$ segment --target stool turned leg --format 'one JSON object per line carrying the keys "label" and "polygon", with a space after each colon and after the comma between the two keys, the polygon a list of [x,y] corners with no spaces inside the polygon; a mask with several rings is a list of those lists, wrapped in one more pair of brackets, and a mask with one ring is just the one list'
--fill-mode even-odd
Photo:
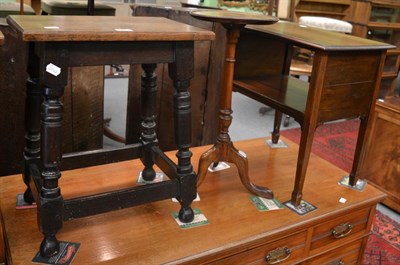
{"label": "stool turned leg", "polygon": [[26,106],[25,115],[25,137],[26,145],[23,152],[24,158],[24,166],[22,171],[24,183],[28,186],[24,194],[24,198],[25,202],[30,203],[34,203],[34,198],[31,190],[29,186],[32,177],[30,171],[30,166],[32,163],[39,164],[40,152],[40,116],[41,94],[40,89],[36,80],[29,78],[27,81],[27,94],[25,106]]}
{"label": "stool turned leg", "polygon": [[63,106],[60,99],[63,93],[63,88],[58,89],[44,88],[44,102],[42,103],[41,118],[41,151],[42,169],[41,176],[43,184],[39,192],[38,213],[39,230],[45,235],[40,247],[40,254],[45,257],[50,257],[58,253],[59,249],[59,243],[55,236],[58,231],[62,228],[63,222],[63,199],[61,195],[61,191],[58,185],[58,179],[62,176],[59,167],[62,158],[61,143],[63,111]]}
{"label": "stool turned leg", "polygon": [[202,155],[199,162],[198,175],[198,185],[200,185],[203,181],[207,172],[207,168],[213,163],[224,161],[235,164],[238,169],[241,181],[246,188],[251,192],[259,196],[271,199],[274,196],[270,189],[251,184],[248,173],[248,161],[246,155],[242,152],[237,150],[234,146],[229,135],[229,127],[232,121],[232,112],[231,108],[233,79],[235,59],[236,47],[240,35],[240,31],[245,25],[241,24],[237,25],[233,24],[223,24],[227,30],[227,40],[225,56],[224,78],[220,101],[219,130],[219,134],[217,137],[216,144]]}
{"label": "stool turned leg", "polygon": [[177,198],[181,205],[181,208],[179,212],[179,220],[186,223],[194,220],[194,212],[190,206],[192,202],[196,197],[196,191],[197,193],[196,185],[197,177],[193,170],[191,162],[192,152],[188,149],[191,145],[191,98],[188,90],[189,86],[189,80],[185,81],[174,81],[174,85],[176,92],[174,96],[174,114],[175,138],[178,149],[176,156],[178,160],[177,167],[178,178],[179,180],[180,194]]}
{"label": "stool turned leg", "polygon": [[185,42],[177,42],[175,49],[175,54],[176,60],[174,64],[170,64],[168,69],[169,73],[169,77],[173,80],[175,90],[174,97],[174,122],[175,140],[178,150],[176,154],[177,160],[177,178],[179,182],[179,196],[176,198],[179,202],[181,206],[178,217],[180,221],[185,223],[193,221],[194,217],[194,213],[190,205],[196,197],[197,190],[196,186],[197,176],[193,170],[191,162],[192,153],[189,149],[192,143],[191,116],[191,96],[189,90],[190,81],[193,76],[194,68],[193,59],[188,61],[188,58],[194,58],[194,47],[193,43]]}
{"label": "stool turned leg", "polygon": [[156,64],[143,64],[142,67],[144,71],[142,76],[141,89],[141,103],[142,127],[141,140],[144,146],[142,155],[141,160],[145,167],[142,172],[142,178],[147,181],[151,181],[155,179],[156,173],[153,167],[154,164],[152,152],[152,146],[158,144],[156,134],[156,121],[155,123],[156,116],[155,112],[156,108],[156,99],[157,89],[155,69],[156,69]]}
{"label": "stool turned leg", "polygon": [[29,56],[27,68],[28,76],[26,83],[25,119],[25,147],[23,153],[23,168],[22,172],[23,180],[27,187],[26,191],[24,193],[24,201],[32,204],[35,200],[29,184],[32,180],[31,171],[31,166],[35,166],[39,169],[40,161],[40,108],[42,100],[41,90],[38,84],[39,82],[39,70],[38,59],[34,52],[34,45],[29,45]]}

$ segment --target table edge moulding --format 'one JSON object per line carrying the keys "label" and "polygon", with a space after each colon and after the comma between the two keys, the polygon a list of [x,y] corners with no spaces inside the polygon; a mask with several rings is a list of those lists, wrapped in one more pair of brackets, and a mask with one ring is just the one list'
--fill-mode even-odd
{"label": "table edge moulding", "polygon": [[[164,18],[93,16],[7,16],[7,22],[18,34],[20,43],[28,42],[29,58],[26,66],[28,70],[26,112],[26,147],[23,155],[24,159],[23,180],[27,187],[23,197],[26,203],[36,203],[39,229],[44,237],[40,247],[40,256],[47,258],[57,255],[60,250],[60,243],[56,236],[65,221],[169,198],[176,197],[180,203],[179,220],[185,223],[193,220],[194,214],[191,204],[196,195],[196,176],[191,163],[191,153],[189,149],[191,145],[191,99],[188,91],[193,74],[194,41],[212,41],[216,35],[212,32]],[[143,71],[141,86],[142,99],[141,108],[142,125],[140,139],[134,144],[113,150],[102,150],[77,153],[62,157],[61,143],[62,137],[63,105],[60,100],[68,79],[68,66],[105,65],[107,64],[141,64]],[[146,181],[155,181],[156,173],[154,168],[156,164],[170,179],[163,182],[111,191],[68,199],[64,199],[58,181],[61,176],[61,163],[67,164],[66,168],[73,168],[118,161],[139,157],[143,164],[142,178]],[[156,132],[155,111],[157,90],[155,69],[158,63],[169,63],[169,75],[177,92],[171,98],[173,104],[175,139],[178,150],[176,162],[166,157],[158,145]]]}

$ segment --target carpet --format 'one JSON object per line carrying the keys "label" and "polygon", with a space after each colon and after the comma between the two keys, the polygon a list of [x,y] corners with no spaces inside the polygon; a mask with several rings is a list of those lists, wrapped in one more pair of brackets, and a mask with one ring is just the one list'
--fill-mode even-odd
{"label": "carpet", "polygon": [[369,238],[364,254],[362,264],[365,265],[396,265],[400,264],[400,224],[396,222],[387,216],[378,211],[377,212],[374,221],[372,225],[372,233]]}
{"label": "carpet", "polygon": [[[350,172],[352,165],[359,125],[359,119],[355,120],[348,120],[340,122],[325,124],[318,127],[315,134],[312,148],[312,152],[322,158],[344,170]],[[378,211],[376,211],[376,215],[372,227],[372,233],[368,241],[363,258],[362,265],[396,265],[400,264],[400,224]],[[299,143],[301,130],[297,127],[296,129],[282,130],[281,135],[294,142]]]}
{"label": "carpet", "polygon": [[[330,123],[319,126],[316,130],[312,147],[312,152],[322,158],[342,169],[348,172],[351,170],[357,138],[357,134],[360,123],[358,119],[351,120],[348,120],[341,122]],[[296,143],[299,143],[301,130],[297,127],[296,129],[282,130],[281,135],[290,140]]]}

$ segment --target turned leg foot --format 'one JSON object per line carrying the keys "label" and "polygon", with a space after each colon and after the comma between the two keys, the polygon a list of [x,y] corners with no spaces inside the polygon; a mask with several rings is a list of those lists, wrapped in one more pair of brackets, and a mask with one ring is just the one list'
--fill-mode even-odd
{"label": "turned leg foot", "polygon": [[182,207],[179,212],[178,216],[180,221],[186,223],[192,222],[194,219],[194,213],[191,207]]}
{"label": "turned leg foot", "polygon": [[59,248],[60,248],[59,242],[54,235],[50,236],[45,236],[45,237],[41,243],[40,248],[40,255],[44,257],[51,257],[55,255],[59,252]]}
{"label": "turned leg foot", "polygon": [[214,164],[212,165],[214,166],[218,165],[219,161],[219,160],[224,161],[220,159],[220,155],[219,148],[217,148],[218,144],[216,144],[216,145],[201,155],[198,166],[197,183],[198,188],[202,183],[203,182],[208,171],[208,168],[210,164]]}
{"label": "turned leg foot", "polygon": [[34,199],[33,194],[30,188],[28,187],[24,193],[23,196],[24,200],[26,203],[30,203],[31,204],[35,202]]}
{"label": "turned leg foot", "polygon": [[242,151],[238,151],[233,145],[231,142],[228,149],[227,160],[227,161],[232,163],[235,164],[238,170],[241,182],[246,188],[248,190],[252,193],[256,195],[264,198],[271,199],[273,198],[273,192],[269,189],[268,188],[259,186],[252,183],[251,182],[248,173],[248,161],[247,157]]}
{"label": "turned leg foot", "polygon": [[280,129],[282,117],[282,113],[278,111],[275,111],[274,125],[272,135],[272,142],[273,144],[277,144],[279,140],[280,136]]}
{"label": "turned leg foot", "polygon": [[356,184],[358,180],[358,178],[357,178],[355,173],[353,172],[352,171],[349,175],[349,185],[354,187]]}
{"label": "turned leg foot", "polygon": [[299,206],[303,196],[302,197],[302,193],[298,191],[293,191],[292,194],[291,201],[292,205],[297,206],[295,207]]}
{"label": "turned leg foot", "polygon": [[148,181],[153,181],[155,178],[156,174],[155,170],[151,167],[152,168],[144,168],[144,170],[142,172],[142,176],[143,180]]}

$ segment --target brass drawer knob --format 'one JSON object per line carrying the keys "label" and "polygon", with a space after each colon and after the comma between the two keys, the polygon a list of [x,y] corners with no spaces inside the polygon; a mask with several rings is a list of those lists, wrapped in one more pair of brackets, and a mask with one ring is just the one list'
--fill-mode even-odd
{"label": "brass drawer knob", "polygon": [[279,247],[267,253],[267,254],[265,257],[266,262],[269,264],[277,264],[286,260],[290,257],[291,251],[288,247]]}
{"label": "brass drawer knob", "polygon": [[342,238],[350,234],[352,230],[353,226],[349,223],[343,223],[335,227],[332,231],[332,235],[336,238]]}

